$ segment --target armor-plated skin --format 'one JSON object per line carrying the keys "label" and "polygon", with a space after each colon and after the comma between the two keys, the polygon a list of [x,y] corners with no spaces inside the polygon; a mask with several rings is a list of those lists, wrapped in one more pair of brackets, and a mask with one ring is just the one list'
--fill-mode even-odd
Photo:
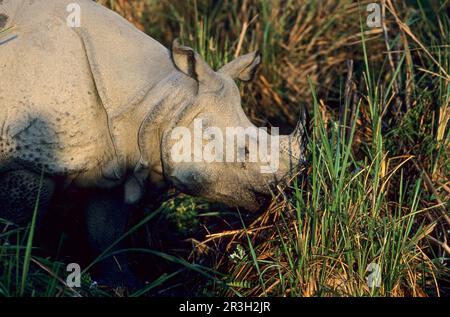
{"label": "armor-plated skin", "polygon": [[[46,207],[50,202],[55,186],[54,178],[63,179],[65,184],[106,190],[123,187],[123,205],[133,205],[140,201],[146,191],[165,186],[174,186],[187,193],[250,210],[259,209],[263,197],[271,197],[270,187],[287,176],[303,159],[302,121],[292,135],[280,137],[280,163],[275,173],[261,173],[260,163],[218,162],[175,162],[170,155],[174,142],[170,132],[182,125],[192,131],[194,119],[202,119],[205,128],[212,127],[254,127],[242,110],[239,90],[234,80],[250,81],[261,61],[259,54],[251,53],[240,57],[215,72],[191,49],[174,42],[171,51],[135,28],[119,15],[89,0],[78,0],[81,16],[81,27],[69,27],[67,21],[67,6],[72,0],[41,1],[37,0],[2,0],[0,4],[3,28],[15,27],[0,39],[0,217],[26,219],[27,212],[33,209],[33,202],[23,203],[24,197],[36,197],[39,185],[42,193],[41,205]],[[102,194],[102,203],[92,203],[114,210]],[[109,210],[107,214],[112,216],[120,211]]]}

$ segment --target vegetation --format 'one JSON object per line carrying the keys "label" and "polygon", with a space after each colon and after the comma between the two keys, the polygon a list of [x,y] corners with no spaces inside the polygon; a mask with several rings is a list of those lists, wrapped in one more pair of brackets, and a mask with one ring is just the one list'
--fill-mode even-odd
{"label": "vegetation", "polygon": [[257,49],[263,54],[263,64],[254,83],[242,86],[244,110],[256,125],[279,126],[282,132],[289,132],[295,122],[301,107],[306,107],[310,115],[308,166],[293,177],[289,185],[277,189],[270,205],[260,214],[248,214],[172,192],[158,205],[148,203],[133,222],[132,228],[126,236],[135,268],[146,284],[142,289],[131,292],[94,287],[91,277],[91,266],[85,265],[82,288],[73,289],[65,285],[66,265],[72,261],[72,244],[67,245],[67,235],[62,231],[56,254],[50,255],[33,247],[34,220],[27,229],[8,225],[0,235],[0,296],[51,296],[195,295],[254,296],[449,296],[449,199],[450,35],[449,1],[383,1],[385,17],[379,27],[371,28],[366,25],[368,1],[335,0],[307,1],[228,0],[222,1],[191,0],[187,1],[105,0],[100,2],[123,15],[138,27],[168,47],[175,36],[188,43],[216,68],[238,55]]}

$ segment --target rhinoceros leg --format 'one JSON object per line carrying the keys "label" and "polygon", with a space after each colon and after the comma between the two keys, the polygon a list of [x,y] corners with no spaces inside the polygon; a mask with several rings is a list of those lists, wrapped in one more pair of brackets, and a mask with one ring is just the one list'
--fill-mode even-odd
{"label": "rhinoceros leg", "polygon": [[[119,190],[97,190],[88,199],[86,212],[86,216],[88,236],[91,247],[95,255],[99,255],[117,241],[126,231],[129,215],[129,208],[124,204],[123,193]],[[99,284],[116,287],[125,287],[129,289],[133,289],[139,285],[128,265],[128,260],[126,254],[122,253],[117,255],[109,257],[97,264],[97,274],[96,279]],[[124,247],[123,243],[119,243],[109,250],[108,253],[116,251]]]}
{"label": "rhinoceros leg", "polygon": [[[37,221],[40,222],[43,217],[42,213],[45,211],[50,203],[54,190],[54,182],[50,179],[43,176],[42,180],[40,175],[26,170],[16,170],[0,174],[0,217],[12,222],[18,225],[23,226],[27,224],[32,218],[35,207],[38,206],[38,216]],[[37,199],[40,192],[39,201]]]}

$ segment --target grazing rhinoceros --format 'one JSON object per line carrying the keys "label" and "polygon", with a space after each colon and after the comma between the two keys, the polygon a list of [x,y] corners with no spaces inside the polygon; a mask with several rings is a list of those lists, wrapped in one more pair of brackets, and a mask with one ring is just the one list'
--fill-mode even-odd
{"label": "grazing rhinoceros", "polygon": [[[174,40],[171,51],[135,28],[120,16],[90,0],[35,1],[31,0],[0,0],[1,27],[14,29],[0,36],[0,217],[19,223],[29,220],[39,191],[41,211],[48,207],[55,193],[63,193],[68,186],[90,188],[96,193],[86,203],[88,230],[94,249],[99,252],[120,236],[125,228],[128,206],[137,204],[146,193],[173,186],[186,193],[255,211],[271,193],[271,186],[284,179],[304,159],[301,121],[293,134],[279,137],[279,165],[270,172],[261,172],[262,161],[202,160],[188,153],[181,159],[174,157],[173,149],[181,139],[174,137],[173,132],[182,126],[185,133],[196,133],[195,121],[200,119],[204,131],[234,127],[249,128],[254,127],[243,112],[238,88],[234,80],[250,81],[262,59],[255,53],[244,55],[227,64],[217,71],[212,70],[197,53]],[[236,153],[244,153],[247,159],[250,149],[266,138],[273,140],[263,129],[257,129],[259,135],[249,135],[242,145],[236,144]],[[77,19],[71,20],[71,15],[80,13],[80,25],[76,25]],[[201,151],[206,145],[202,140],[199,146]]]}

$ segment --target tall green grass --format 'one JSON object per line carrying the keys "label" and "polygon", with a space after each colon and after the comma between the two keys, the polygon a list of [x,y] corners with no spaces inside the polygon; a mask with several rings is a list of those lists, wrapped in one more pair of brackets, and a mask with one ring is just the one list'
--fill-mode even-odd
{"label": "tall green grass", "polygon": [[[315,97],[313,117],[314,125],[309,145],[311,167],[309,175],[302,181],[296,181],[286,190],[292,192],[277,204],[283,207],[272,214],[270,239],[262,242],[257,234],[250,240],[247,228],[242,242],[250,254],[241,262],[232,266],[231,277],[234,281],[247,281],[246,289],[235,289],[243,295],[310,296],[422,296],[428,291],[439,292],[438,286],[431,283],[439,272],[432,259],[427,256],[423,244],[427,227],[419,215],[430,211],[419,204],[422,193],[422,181],[418,179],[412,182],[406,181],[403,176],[408,158],[388,158],[376,145],[371,149],[372,157],[359,160],[354,157],[351,149],[356,125],[354,121],[351,127],[350,136],[347,143],[342,127],[335,122],[329,123],[330,128],[326,130],[319,108],[319,103]],[[370,287],[367,281],[370,267],[379,267],[380,287]],[[394,178],[398,178],[396,201],[391,199],[388,189]],[[383,142],[383,135],[375,135],[376,142]],[[254,224],[251,230],[267,224],[262,222]],[[393,166],[385,169],[385,165]]]}
{"label": "tall green grass", "polygon": [[[430,8],[425,12],[419,1],[419,10],[409,12],[408,24],[413,30],[420,29],[422,46],[435,49],[429,53],[422,48],[411,53],[412,48],[398,52],[397,63],[393,69],[383,64],[374,63],[367,48],[363,22],[361,25],[361,44],[363,59],[356,70],[361,81],[357,93],[359,99],[343,98],[338,117],[323,118],[327,109],[323,100],[319,100],[314,85],[310,85],[313,97],[312,118],[313,127],[308,148],[310,166],[306,175],[287,187],[270,210],[232,240],[232,245],[245,246],[248,254],[240,262],[225,266],[230,273],[229,279],[241,295],[304,296],[415,296],[448,295],[448,289],[441,289],[440,281],[449,281],[448,253],[430,243],[430,233],[445,242],[449,227],[444,218],[448,211],[447,201],[439,198],[438,190],[430,191],[423,176],[435,172],[435,179],[448,176],[448,118],[449,84],[448,78],[449,60],[449,18]],[[406,104],[399,114],[395,111],[395,99],[400,97],[393,87],[409,80],[415,81],[413,86],[407,87],[414,104]],[[379,268],[380,286],[371,288],[368,280],[374,267]],[[400,36],[387,40],[392,48],[401,41]],[[266,230],[249,238],[249,234],[269,225]],[[417,160],[429,168],[417,170]],[[355,116],[348,118],[347,113],[351,106]],[[429,19],[438,19],[439,29]],[[362,128],[367,130],[364,136]]]}
{"label": "tall green grass", "polygon": [[[200,286],[192,287],[191,295],[264,296],[426,296],[449,295],[445,285],[449,281],[448,254],[440,243],[448,238],[448,198],[450,91],[450,21],[445,12],[449,5],[438,1],[396,2],[392,12],[387,10],[387,37],[380,30],[366,29],[364,1],[356,5],[351,1],[328,0],[320,2],[287,1],[282,9],[276,1],[254,0],[244,2],[202,0],[181,2],[125,1],[104,1],[167,46],[175,36],[195,48],[214,69],[232,59],[240,46],[240,54],[259,48],[263,56],[262,70],[251,87],[242,87],[244,108],[254,122],[267,125],[274,122],[294,123],[299,101],[309,109],[312,127],[308,141],[308,166],[287,186],[278,190],[270,207],[252,221],[243,212],[229,220],[227,210],[183,197],[165,202],[161,208],[139,221],[121,239],[131,237],[141,230],[157,230],[161,220],[175,223],[173,233],[192,240],[193,249],[186,253],[185,246],[163,249],[140,247],[113,252],[113,245],[84,270],[81,290],[65,287],[65,260],[40,257],[33,247],[32,230],[12,227],[0,234],[0,296],[117,296],[117,291],[91,288],[90,269],[103,258],[122,252],[147,253],[164,262],[168,270],[128,296],[146,296],[156,290],[183,284],[194,272]],[[371,287],[367,279],[377,275],[373,268],[379,269],[380,287]],[[347,59],[354,62],[353,74],[347,82]],[[211,217],[226,226],[211,225]]]}

